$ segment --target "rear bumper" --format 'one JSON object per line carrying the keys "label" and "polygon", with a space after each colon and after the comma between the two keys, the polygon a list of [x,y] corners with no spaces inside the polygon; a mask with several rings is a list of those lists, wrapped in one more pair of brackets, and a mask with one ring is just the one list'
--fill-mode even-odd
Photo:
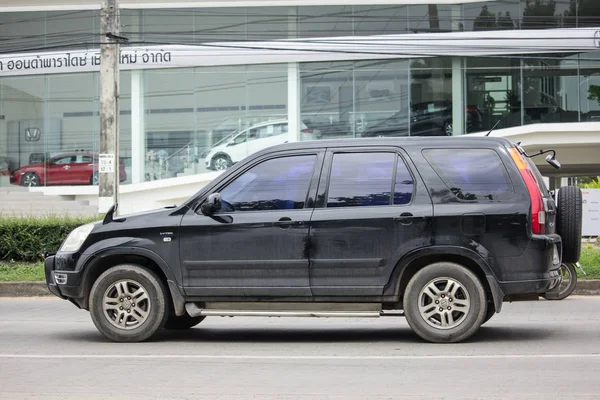
{"label": "rear bumper", "polygon": [[522,279],[508,279],[500,281],[498,283],[505,296],[516,295],[539,294],[543,294],[551,290],[560,283],[560,275],[559,270],[561,262],[562,252],[562,242],[560,236],[555,234],[549,235],[533,235],[531,242],[526,251],[519,257],[509,257],[505,258],[501,261],[504,265],[506,271],[511,271],[504,276],[520,278]]}

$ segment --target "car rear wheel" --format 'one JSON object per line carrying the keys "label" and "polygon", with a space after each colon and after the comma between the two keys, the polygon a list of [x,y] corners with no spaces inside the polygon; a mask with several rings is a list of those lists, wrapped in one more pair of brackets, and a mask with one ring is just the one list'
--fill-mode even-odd
{"label": "car rear wheel", "polygon": [[90,180],[90,184],[93,185],[98,185],[99,183],[99,177],[98,172],[95,172],[91,175]]}
{"label": "car rear wheel", "polygon": [[459,342],[472,336],[479,329],[485,318],[487,309],[487,301],[483,286],[475,274],[463,266],[448,262],[439,262],[425,267],[417,272],[409,282],[404,295],[404,310],[407,321],[415,333],[427,341],[438,343],[450,343]]}
{"label": "car rear wheel", "polygon": [[192,317],[187,314],[181,316],[171,315],[165,323],[164,328],[170,330],[183,330],[191,328],[197,325],[202,322],[205,318],[204,316]]}
{"label": "car rear wheel", "polygon": [[214,170],[221,171],[225,170],[230,167],[232,163],[230,158],[228,156],[224,155],[217,155],[219,156],[215,156],[212,160],[212,167]]}
{"label": "car rear wheel", "polygon": [[452,136],[453,134],[453,126],[451,122],[450,121],[446,121],[443,126],[442,130],[442,134],[446,136]]}
{"label": "car rear wheel", "polygon": [[575,186],[566,186],[560,188],[558,192],[556,229],[562,240],[562,262],[567,263],[575,263],[579,261],[581,249],[582,215],[582,194],[580,189]]}
{"label": "car rear wheel", "polygon": [[98,330],[108,339],[118,342],[137,342],[147,340],[164,325],[168,316],[167,303],[168,305],[167,292],[163,283],[154,272],[137,265],[129,264],[122,264],[111,268],[104,272],[95,282],[90,292],[89,307],[92,319]]}
{"label": "car rear wheel", "polygon": [[39,176],[35,173],[31,172],[23,175],[21,179],[21,185],[24,186],[29,187],[38,186],[40,185],[40,181]]}
{"label": "car rear wheel", "polygon": [[495,307],[493,303],[489,302],[488,303],[484,320],[483,319],[482,325],[488,322],[496,313]]}

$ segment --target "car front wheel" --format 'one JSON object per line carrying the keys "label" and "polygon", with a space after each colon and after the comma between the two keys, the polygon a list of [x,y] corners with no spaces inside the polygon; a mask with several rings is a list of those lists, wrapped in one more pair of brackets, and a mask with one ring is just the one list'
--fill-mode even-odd
{"label": "car front wheel", "polygon": [[220,155],[215,157],[214,157],[212,161],[212,167],[214,170],[221,171],[225,170],[231,166],[231,161],[229,157],[224,155]]}
{"label": "car front wheel", "polygon": [[95,282],[90,292],[89,307],[92,319],[97,328],[105,337],[117,342],[137,342],[147,340],[164,325],[168,316],[168,303],[166,287],[154,272],[140,266],[131,264],[122,264],[111,268],[104,272]]}
{"label": "car front wheel", "polygon": [[448,262],[438,262],[425,267],[417,272],[409,282],[405,292],[403,301],[405,314],[407,321],[415,333],[427,341],[438,343],[450,343],[459,342],[472,336],[480,327],[486,315],[487,303],[485,292],[481,283],[475,274],[463,266]]}
{"label": "car front wheel", "polygon": [[28,173],[27,173],[22,176],[21,181],[22,186],[30,187],[39,186],[40,184],[40,180],[37,174],[32,172]]}

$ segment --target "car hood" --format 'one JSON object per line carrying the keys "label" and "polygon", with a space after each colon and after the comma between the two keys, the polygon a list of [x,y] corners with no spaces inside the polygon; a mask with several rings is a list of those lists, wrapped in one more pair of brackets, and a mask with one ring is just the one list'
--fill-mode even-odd
{"label": "car hood", "polygon": [[209,156],[215,153],[223,150],[227,148],[228,144],[228,143],[220,145],[219,145],[212,148],[208,151],[207,156]]}
{"label": "car hood", "polygon": [[40,163],[36,163],[38,164],[33,164],[22,166],[14,170],[13,172],[21,171],[21,172],[33,169],[37,169],[44,168],[44,164]]}

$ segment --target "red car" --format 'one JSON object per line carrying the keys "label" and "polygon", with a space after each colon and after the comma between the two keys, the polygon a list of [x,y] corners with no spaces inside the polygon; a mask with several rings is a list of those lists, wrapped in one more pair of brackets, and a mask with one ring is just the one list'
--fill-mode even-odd
{"label": "red car", "polygon": [[[21,167],[11,173],[10,180],[11,184],[26,186],[57,185],[98,184],[98,156],[92,153],[76,152],[61,154],[51,158],[44,163],[33,164]],[[121,182],[125,181],[127,177],[123,160],[120,160],[120,165],[119,170]]]}

